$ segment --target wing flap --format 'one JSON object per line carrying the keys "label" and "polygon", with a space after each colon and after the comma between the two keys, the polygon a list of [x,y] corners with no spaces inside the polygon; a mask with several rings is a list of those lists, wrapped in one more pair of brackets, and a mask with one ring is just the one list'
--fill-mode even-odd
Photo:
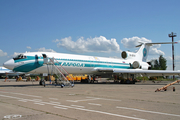
{"label": "wing flap", "polygon": [[109,72],[116,73],[120,73],[127,74],[125,73],[134,74],[139,74],[151,76],[165,76],[176,75],[180,75],[180,71],[165,70],[149,70],[135,69],[123,69],[109,68],[95,68],[94,70],[98,72]]}
{"label": "wing flap", "polygon": [[95,68],[94,70],[98,72],[114,72],[114,69],[112,68]]}
{"label": "wing flap", "polygon": [[176,71],[166,70],[149,70],[135,69],[129,69],[125,70],[119,69],[115,69],[113,73],[123,73],[138,74],[142,74],[150,76],[163,76],[176,75],[180,75],[180,71]]}

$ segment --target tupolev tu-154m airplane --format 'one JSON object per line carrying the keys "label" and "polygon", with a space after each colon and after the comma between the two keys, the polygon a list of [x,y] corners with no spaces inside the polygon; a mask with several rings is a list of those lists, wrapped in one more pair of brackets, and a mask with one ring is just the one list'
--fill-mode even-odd
{"label": "tupolev tu-154m airplane", "polygon": [[15,76],[19,77],[17,76],[25,76],[36,75],[40,75],[38,74],[28,74],[25,72],[16,72],[12,70],[8,69],[4,67],[1,67],[0,65],[0,78],[7,77],[7,78]]}
{"label": "tupolev tu-154m airplane", "polygon": [[10,76],[17,76],[21,74],[22,73],[18,73],[11,71],[13,70],[6,69],[8,68],[2,67],[0,65],[0,78],[2,78],[2,76],[7,76],[5,77]]}
{"label": "tupolev tu-154m airplane", "polygon": [[17,72],[23,72],[34,73],[39,74],[48,73],[47,64],[44,64],[44,60],[45,58],[49,60],[52,58],[56,59],[59,63],[59,67],[58,65],[56,66],[60,68],[62,66],[68,73],[73,74],[86,74],[90,76],[98,76],[105,77],[112,76],[112,74],[116,75],[120,75],[124,77],[137,75],[150,76],[163,76],[176,75],[180,75],[180,71],[160,70],[147,70],[152,66],[146,62],[146,61],[149,51],[150,46],[154,45],[155,44],[172,44],[171,42],[165,43],[142,43],[135,47],[140,47],[138,51],[135,53],[133,52],[123,51],[121,55],[122,59],[109,58],[79,55],[69,54],[58,53],[46,52],[31,52],[20,54],[16,57],[4,63],[3,65],[7,68]]}

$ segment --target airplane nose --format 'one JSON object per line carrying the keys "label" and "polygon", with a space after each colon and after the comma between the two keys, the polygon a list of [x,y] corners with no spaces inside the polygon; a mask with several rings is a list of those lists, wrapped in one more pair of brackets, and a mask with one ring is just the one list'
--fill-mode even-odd
{"label": "airplane nose", "polygon": [[9,60],[3,64],[3,66],[9,69],[13,70],[14,68],[14,61],[15,60],[11,59]]}

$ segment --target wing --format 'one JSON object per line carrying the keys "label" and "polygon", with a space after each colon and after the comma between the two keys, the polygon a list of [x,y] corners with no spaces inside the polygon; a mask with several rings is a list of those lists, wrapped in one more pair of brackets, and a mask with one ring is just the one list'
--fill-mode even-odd
{"label": "wing", "polygon": [[149,70],[135,69],[123,69],[109,68],[94,68],[95,71],[100,72],[109,72],[116,73],[120,73],[127,74],[125,73],[134,74],[140,74],[150,76],[165,76],[176,75],[180,75],[180,71],[165,70]]}
{"label": "wing", "polygon": [[22,72],[14,72],[11,70],[9,71],[0,71],[0,76],[14,76],[26,74]]}

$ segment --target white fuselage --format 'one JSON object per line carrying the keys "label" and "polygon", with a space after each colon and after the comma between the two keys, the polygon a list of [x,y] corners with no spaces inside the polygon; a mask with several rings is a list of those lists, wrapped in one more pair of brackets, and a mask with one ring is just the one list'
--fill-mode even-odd
{"label": "white fuselage", "polygon": [[129,60],[110,58],[100,57],[88,56],[80,55],[66,54],[60,53],[42,52],[34,52],[30,53],[25,53],[18,57],[10,60],[3,64],[5,66],[10,69],[19,72],[38,73],[48,73],[48,68],[50,73],[52,66],[50,65],[44,64],[44,61],[43,54],[47,56],[47,58],[55,58],[55,60],[57,60],[60,65],[56,65],[59,67],[62,66],[68,73],[73,74],[93,74],[97,72],[95,69],[99,68],[112,69],[130,69],[130,63],[133,63],[133,60]]}

